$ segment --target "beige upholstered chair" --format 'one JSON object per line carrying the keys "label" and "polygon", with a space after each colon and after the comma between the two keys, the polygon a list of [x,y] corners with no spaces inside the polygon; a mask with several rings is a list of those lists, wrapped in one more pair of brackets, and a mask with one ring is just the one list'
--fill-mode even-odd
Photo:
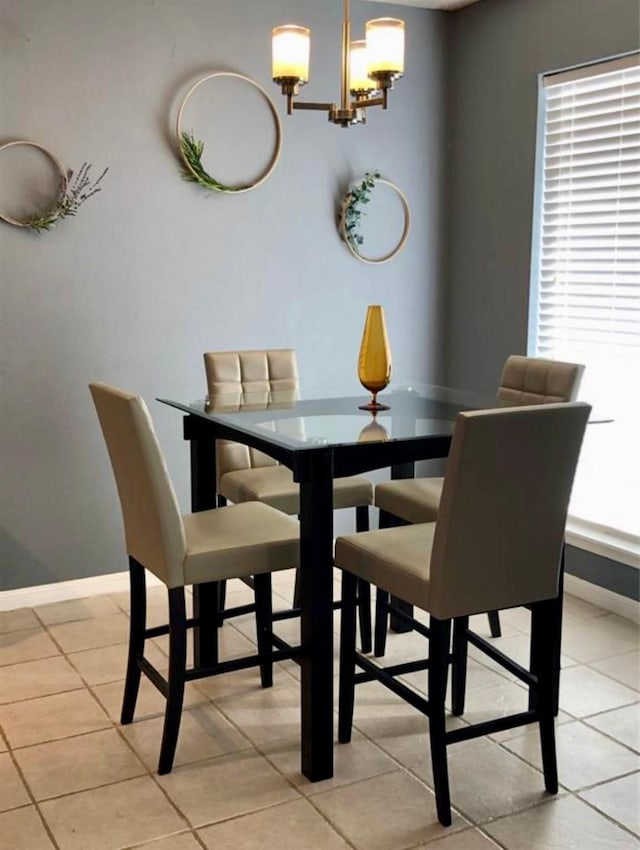
{"label": "beige upholstered chair", "polygon": [[[584,369],[582,365],[544,359],[512,355],[506,361],[497,392],[497,399],[507,405],[524,405],[569,402],[576,400]],[[397,523],[392,517],[407,523],[433,522],[437,518],[444,478],[440,477],[428,477],[383,482],[375,487],[375,505],[381,510],[380,527],[387,527]],[[387,622],[387,612],[384,594],[377,600],[376,621],[375,655],[384,656]],[[500,637],[500,624],[497,612],[489,612],[492,637]]]}
{"label": "beige upholstered chair", "polygon": [[[128,662],[121,718],[123,724],[132,723],[141,675],[145,673],[167,699],[158,773],[168,773],[172,767],[179,730],[185,682],[234,669],[259,665],[263,687],[271,686],[273,661],[293,654],[271,650],[271,572],[297,566],[299,558],[298,523],[276,510],[256,502],[191,514],[181,515],[161,450],[146,405],[140,397],[103,384],[93,383],[90,388],[110,457],[120,499],[130,571],[131,593],[131,614]],[[258,653],[250,657],[215,664],[211,667],[186,669],[186,628],[198,626],[199,621],[186,619],[184,586],[248,576],[255,576]],[[168,586],[169,625],[146,629],[145,568]],[[169,674],[166,680],[144,655],[145,639],[169,633]]]}
{"label": "beige upholstered chair", "polygon": [[[273,397],[276,404],[296,401],[299,394],[299,378],[295,351],[290,349],[207,352],[204,356],[208,395],[211,404],[223,397],[225,406],[241,405],[244,399],[251,406],[264,404],[266,409]],[[299,488],[289,470],[264,453],[234,442],[218,440],[216,446],[217,491],[219,496],[236,504],[251,501],[260,501],[290,515],[299,514]],[[365,477],[347,477],[334,480],[334,508],[356,508],[356,531],[366,531],[369,527],[368,510],[373,501],[373,484]],[[369,586],[364,583],[360,587],[360,628],[363,651],[371,651],[371,619]]]}
{"label": "beige upholstered chair", "polygon": [[[546,790],[554,794],[558,790],[554,735],[555,684],[559,666],[562,601],[559,584],[565,522],[571,488],[590,407],[582,403],[563,403],[460,413],[457,419],[436,522],[408,525],[337,538],[335,564],[344,571],[340,670],[339,741],[350,741],[356,666],[364,670],[357,681],[379,680],[429,717],[429,731],[438,817],[443,825],[451,824],[446,745],[532,722],[539,723]],[[368,581],[429,613],[429,654],[428,662],[409,663],[385,669],[355,652],[355,580]],[[452,665],[453,714],[463,714],[467,647],[468,641],[489,655],[530,688],[529,711],[448,731],[445,727],[445,698],[449,661]],[[468,628],[470,614],[525,605],[532,611],[531,668],[528,672]],[[428,668],[428,702],[393,677],[405,671]],[[449,649],[452,621],[454,626],[453,655]]]}

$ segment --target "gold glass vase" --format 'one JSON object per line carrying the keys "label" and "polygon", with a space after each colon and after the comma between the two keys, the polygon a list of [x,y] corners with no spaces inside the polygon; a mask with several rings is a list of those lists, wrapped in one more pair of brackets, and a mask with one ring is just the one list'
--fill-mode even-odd
{"label": "gold glass vase", "polygon": [[372,399],[368,404],[360,406],[359,409],[372,411],[389,410],[388,406],[381,404],[377,401],[377,394],[389,384],[391,375],[391,354],[387,337],[383,310],[380,305],[370,305],[367,310],[364,330],[360,349],[358,365],[358,376],[362,385],[372,393]]}

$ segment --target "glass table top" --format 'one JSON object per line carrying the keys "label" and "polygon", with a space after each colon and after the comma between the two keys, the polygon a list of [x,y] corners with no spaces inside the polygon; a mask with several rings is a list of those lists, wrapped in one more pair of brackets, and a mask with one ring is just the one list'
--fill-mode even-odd
{"label": "glass table top", "polygon": [[390,408],[375,414],[358,408],[369,400],[366,395],[308,399],[296,395],[291,390],[220,394],[213,399],[203,399],[187,403],[161,398],[157,400],[184,412],[230,426],[243,433],[253,435],[289,449],[300,450],[329,446],[352,445],[368,442],[380,442],[426,437],[451,436],[457,413],[462,410],[500,407],[500,403],[495,396],[478,394],[429,385],[413,385],[383,392],[378,399]]}

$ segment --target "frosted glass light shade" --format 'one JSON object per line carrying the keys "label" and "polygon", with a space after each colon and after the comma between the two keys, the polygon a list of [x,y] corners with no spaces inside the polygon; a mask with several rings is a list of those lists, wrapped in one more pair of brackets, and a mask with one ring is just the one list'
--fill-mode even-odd
{"label": "frosted glass light shade", "polygon": [[296,25],[284,25],[272,29],[272,77],[275,81],[280,78],[295,78],[305,84],[309,78],[310,31],[308,28]]}
{"label": "frosted glass light shade", "polygon": [[404,21],[392,18],[380,18],[366,22],[366,37],[368,74],[372,76],[381,73],[390,73],[401,76],[404,72],[404,44],[405,36]]}
{"label": "frosted glass light shade", "polygon": [[350,88],[351,92],[372,91],[376,89],[376,85],[373,80],[368,77],[367,57],[365,40],[358,40],[351,43],[350,52]]}

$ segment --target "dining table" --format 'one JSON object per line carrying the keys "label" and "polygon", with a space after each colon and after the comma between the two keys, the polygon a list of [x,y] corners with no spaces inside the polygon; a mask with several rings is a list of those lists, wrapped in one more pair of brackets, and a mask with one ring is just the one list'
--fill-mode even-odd
{"label": "dining table", "polygon": [[[331,397],[301,398],[289,391],[238,392],[192,401],[156,399],[184,413],[183,433],[190,446],[191,508],[193,512],[217,508],[216,439],[238,442],[265,453],[290,469],[300,488],[301,726],[301,772],[311,781],[320,781],[333,776],[333,637],[333,479],[388,468],[392,478],[413,477],[416,462],[447,457],[456,418],[459,411],[498,406],[495,397],[426,384],[406,383],[384,393],[383,400],[389,409],[374,414],[359,407],[367,401],[363,395],[336,395]],[[212,663],[211,648],[216,646],[213,633],[217,626],[217,618],[201,614],[217,608],[217,587],[197,584],[194,588],[194,617],[200,623],[194,630],[194,656],[198,665]]]}

